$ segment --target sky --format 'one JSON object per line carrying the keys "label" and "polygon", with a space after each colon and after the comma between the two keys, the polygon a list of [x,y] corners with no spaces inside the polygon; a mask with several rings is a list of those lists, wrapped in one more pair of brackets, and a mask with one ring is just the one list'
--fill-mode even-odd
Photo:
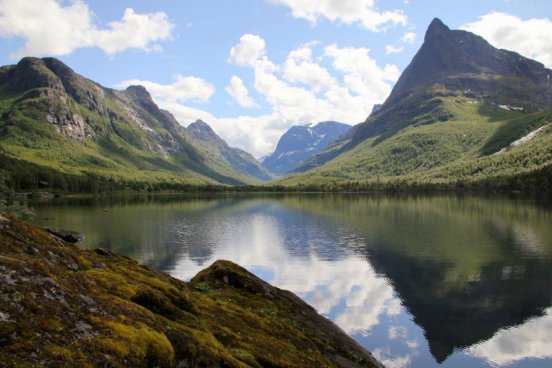
{"label": "sky", "polygon": [[425,30],[433,18],[438,17],[452,29],[465,29],[480,35],[497,47],[512,50],[552,67],[552,0],[473,0],[453,1],[429,0],[101,0],[0,0],[0,65],[15,64],[24,56],[59,58],[78,73],[109,88],[122,89],[134,84],[144,85],[160,107],[170,111],[184,127],[201,118],[232,146],[246,150],[259,158],[272,152],[280,136],[291,126],[333,120],[354,125],[365,120],[375,104],[384,102],[396,81],[423,42]]}

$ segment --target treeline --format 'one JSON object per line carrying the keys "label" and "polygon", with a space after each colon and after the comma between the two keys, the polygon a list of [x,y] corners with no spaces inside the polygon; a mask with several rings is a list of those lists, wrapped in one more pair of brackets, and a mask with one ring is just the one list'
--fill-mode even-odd
{"label": "treeline", "polygon": [[172,182],[156,180],[137,180],[120,177],[102,175],[98,173],[86,172],[71,173],[59,171],[49,167],[42,166],[6,155],[0,153],[0,177],[3,182],[3,188],[18,192],[26,192],[45,191],[67,193],[96,193],[125,191],[146,192],[177,191],[220,191],[223,185],[196,185],[183,182]]}
{"label": "treeline", "polygon": [[11,194],[18,192],[31,192],[46,191],[56,193],[86,193],[97,194],[119,192],[171,192],[194,193],[218,193],[227,192],[234,193],[257,192],[402,192],[479,191],[497,192],[504,191],[539,192],[552,192],[552,165],[517,175],[487,177],[467,180],[429,181],[401,178],[394,179],[361,181],[321,180],[316,184],[281,185],[268,183],[260,186],[230,186],[218,184],[193,184],[175,181],[133,179],[109,176],[88,172],[71,174],[35,164],[6,155],[0,154],[0,191],[3,198],[11,198]]}

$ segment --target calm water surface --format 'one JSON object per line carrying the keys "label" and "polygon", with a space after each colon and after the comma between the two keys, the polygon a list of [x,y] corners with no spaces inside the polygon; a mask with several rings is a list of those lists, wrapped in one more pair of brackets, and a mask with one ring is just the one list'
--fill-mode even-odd
{"label": "calm water surface", "polygon": [[544,200],[447,196],[417,197],[390,197],[374,195],[326,195],[260,196],[216,196],[206,197],[162,196],[97,199],[66,199],[37,205],[36,224],[80,231],[86,235],[85,247],[100,247],[126,255],[183,279],[188,279],[217,259],[229,259],[243,266],[268,282],[296,293],[356,339],[388,367],[552,367],[552,202]]}

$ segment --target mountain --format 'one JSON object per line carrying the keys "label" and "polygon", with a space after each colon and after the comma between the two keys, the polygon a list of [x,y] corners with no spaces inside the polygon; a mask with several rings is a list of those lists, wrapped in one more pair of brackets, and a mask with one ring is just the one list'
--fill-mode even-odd
{"label": "mountain", "polygon": [[549,108],[552,97],[550,78],[551,71],[545,68],[541,63],[524,57],[514,52],[496,49],[481,37],[466,31],[458,30],[452,31],[438,19],[434,19],[427,30],[423,44],[409,65],[402,74],[384,105],[389,106],[419,91],[439,84],[447,90],[456,90],[469,92],[486,101],[501,104],[510,104],[515,103],[529,111]]}
{"label": "mountain", "polygon": [[539,180],[551,180],[552,162],[552,82],[550,78],[552,71],[541,64],[510,51],[496,49],[481,37],[466,31],[451,30],[438,19],[434,19],[427,30],[423,44],[407,68],[403,72],[383,106],[368,117],[365,122],[354,127],[324,150],[294,170],[294,176],[282,181],[283,184],[345,183],[371,186],[391,183],[430,184],[450,186],[479,185],[515,186],[526,185],[535,186]]}
{"label": "mountain", "polygon": [[231,147],[222,139],[218,136],[208,124],[200,120],[198,120],[187,127],[185,135],[197,146],[203,149],[203,157],[205,157],[223,172],[230,166],[233,170],[243,174],[245,178],[251,177],[264,181],[271,180],[271,176],[263,166],[250,154],[240,149]]}
{"label": "mountain", "polygon": [[332,142],[352,127],[350,125],[329,121],[321,122],[314,126],[294,126],[284,133],[280,139],[274,152],[263,160],[263,165],[271,172],[277,175],[282,175],[295,168],[308,159],[325,148]]}
{"label": "mountain", "polygon": [[[81,76],[57,59],[51,58],[24,58],[16,65],[0,67],[0,133],[2,168],[15,188],[26,189],[36,188],[37,183],[50,188],[84,191],[95,190],[99,182],[112,188],[123,183],[136,189],[151,189],[153,183],[159,189],[169,188],[173,185],[233,184],[238,185],[257,181],[247,176],[247,170],[236,170],[239,164],[222,160],[215,161],[206,157],[204,147],[188,137],[186,129],[179,124],[172,114],[159,108],[143,86],[131,86],[122,91],[106,88]],[[243,166],[250,158],[246,154],[236,153],[243,156]]]}

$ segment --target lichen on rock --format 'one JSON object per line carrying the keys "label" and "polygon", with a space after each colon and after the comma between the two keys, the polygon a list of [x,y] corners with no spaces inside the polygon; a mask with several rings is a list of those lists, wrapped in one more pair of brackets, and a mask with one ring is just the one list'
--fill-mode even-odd
{"label": "lichen on rock", "polygon": [[45,231],[5,216],[0,216],[0,367],[97,367],[374,367],[381,366],[371,355],[330,321],[318,315],[314,309],[290,292],[273,287],[232,262],[217,261],[188,282],[181,281],[105,250],[85,251]]}

